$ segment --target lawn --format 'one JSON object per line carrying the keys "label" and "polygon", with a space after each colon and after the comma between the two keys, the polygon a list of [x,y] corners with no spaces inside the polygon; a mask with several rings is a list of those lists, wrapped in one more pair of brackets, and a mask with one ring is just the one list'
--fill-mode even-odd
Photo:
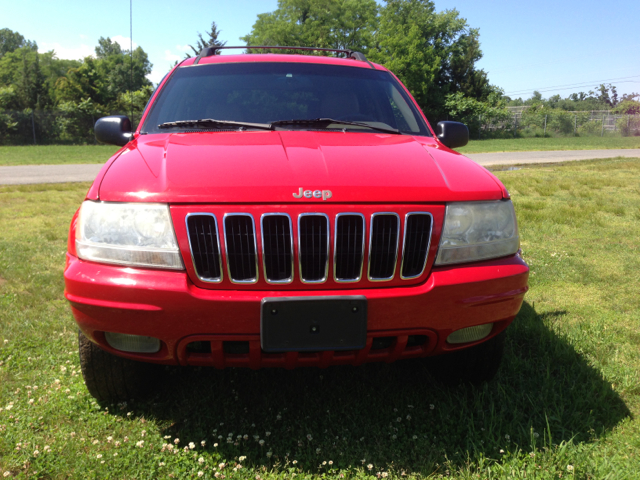
{"label": "lawn", "polygon": [[[524,151],[610,149],[629,148],[640,148],[640,137],[567,137],[565,138],[529,138],[486,140],[471,140],[468,145],[456,150],[462,153],[478,153]],[[77,146],[49,145],[47,146],[0,146],[0,166],[19,165],[54,164],[71,164],[104,163],[119,148],[114,146],[102,145],[95,146],[91,145]]]}
{"label": "lawn", "polygon": [[99,164],[104,163],[117,151],[119,147],[107,145],[85,145],[81,146],[77,145],[47,145],[45,146],[0,146],[0,166],[19,165],[56,164],[88,164],[95,163]]}
{"label": "lawn", "polygon": [[527,138],[505,139],[470,140],[467,146],[455,149],[463,154],[501,152],[528,151],[578,150],[619,149],[640,148],[640,137],[560,137],[556,138]]}
{"label": "lawn", "polygon": [[68,222],[84,196],[89,184],[62,184],[0,187],[0,446],[0,472],[11,478],[215,478],[264,480],[272,478],[416,478],[499,479],[525,478],[634,479],[640,469],[640,159],[613,159],[496,172],[512,194],[519,219],[523,253],[531,267],[530,288],[521,311],[508,332],[505,359],[495,380],[480,387],[444,387],[431,379],[420,361],[343,368],[253,371],[249,370],[169,369],[161,394],[149,401],[100,406],[86,393],[79,369],[76,328],[63,294],[62,276]]}

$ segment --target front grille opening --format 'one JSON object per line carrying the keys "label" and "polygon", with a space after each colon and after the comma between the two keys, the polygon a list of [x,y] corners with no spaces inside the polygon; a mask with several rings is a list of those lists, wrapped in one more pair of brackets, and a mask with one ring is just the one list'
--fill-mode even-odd
{"label": "front grille opening", "polygon": [[394,275],[397,258],[398,239],[399,229],[399,217],[395,214],[374,214],[372,218],[369,259],[369,278],[373,280],[391,280]]}
{"label": "front grille opening", "polygon": [[264,273],[267,281],[274,282],[289,282],[293,280],[292,247],[292,240],[291,223],[290,218],[286,215],[265,215],[262,219],[262,231],[263,253]]}
{"label": "front grille opening", "polygon": [[391,336],[389,337],[377,337],[373,338],[371,350],[381,350],[389,348],[395,343],[396,337]]}
{"label": "front grille opening", "polygon": [[194,353],[211,354],[211,346],[210,342],[204,341],[197,341],[187,344],[186,351],[190,353]]}
{"label": "front grille opening", "polygon": [[221,281],[222,277],[221,272],[220,257],[219,240],[216,220],[214,215],[208,214],[195,214],[187,217],[187,226],[190,245],[194,266],[196,273],[201,280],[215,282]]}
{"label": "front grille opening", "polygon": [[408,335],[408,340],[406,345],[407,349],[409,347],[421,346],[426,345],[428,341],[428,337],[425,335]]}
{"label": "front grille opening", "polygon": [[401,275],[403,279],[415,278],[419,276],[423,273],[426,263],[430,239],[432,224],[431,216],[428,214],[409,214],[406,219],[404,245],[402,267]]}
{"label": "front grille opening", "polygon": [[328,218],[324,215],[308,214],[299,216],[299,258],[301,279],[306,282],[322,282],[326,280],[328,267],[329,233],[329,229]]}
{"label": "front grille opening", "polygon": [[255,283],[257,279],[256,250],[254,224],[253,219],[250,215],[242,214],[231,214],[225,216],[224,220],[226,255],[229,272],[231,280],[237,283]]}
{"label": "front grille opening", "polygon": [[223,341],[223,349],[224,353],[229,354],[242,354],[244,355],[249,354],[250,349],[248,341]]}
{"label": "front grille opening", "polygon": [[347,214],[338,216],[336,221],[335,244],[335,249],[334,253],[335,259],[335,278],[339,281],[357,281],[361,278],[364,249],[364,217],[361,215],[352,215]]}

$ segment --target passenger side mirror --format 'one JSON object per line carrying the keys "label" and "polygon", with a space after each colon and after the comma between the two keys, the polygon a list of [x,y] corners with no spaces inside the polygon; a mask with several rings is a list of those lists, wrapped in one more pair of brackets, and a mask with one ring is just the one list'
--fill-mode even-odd
{"label": "passenger side mirror", "polygon": [[442,121],[437,124],[436,134],[440,142],[450,148],[455,148],[467,145],[469,138],[469,132],[467,126],[459,122],[447,121]]}
{"label": "passenger side mirror", "polygon": [[104,143],[122,146],[126,145],[132,137],[132,127],[130,119],[126,116],[122,115],[113,115],[111,116],[103,117],[97,120],[94,129],[97,140]]}

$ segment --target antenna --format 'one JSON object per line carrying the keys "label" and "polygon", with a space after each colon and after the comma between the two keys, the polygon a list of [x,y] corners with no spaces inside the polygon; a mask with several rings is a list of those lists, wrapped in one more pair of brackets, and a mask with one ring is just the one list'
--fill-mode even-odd
{"label": "antenna", "polygon": [[131,116],[132,128],[135,123],[134,122],[133,109],[134,111],[133,102],[133,64],[132,29],[132,0],[130,0],[130,93],[130,100]]}

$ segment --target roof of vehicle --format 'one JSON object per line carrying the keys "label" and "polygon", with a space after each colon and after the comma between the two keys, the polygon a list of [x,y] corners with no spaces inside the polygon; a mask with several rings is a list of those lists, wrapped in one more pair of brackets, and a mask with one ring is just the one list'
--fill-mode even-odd
{"label": "roof of vehicle", "polygon": [[[371,69],[372,67],[377,70],[388,71],[385,67],[375,63],[352,59],[315,55],[285,54],[260,53],[260,54],[219,55],[214,55],[200,58],[198,65],[222,63],[241,63],[264,62],[277,62],[282,63],[286,62],[297,63],[309,63],[335,65],[348,66]],[[190,66],[194,64],[196,58],[192,57],[180,64],[180,67]]]}

